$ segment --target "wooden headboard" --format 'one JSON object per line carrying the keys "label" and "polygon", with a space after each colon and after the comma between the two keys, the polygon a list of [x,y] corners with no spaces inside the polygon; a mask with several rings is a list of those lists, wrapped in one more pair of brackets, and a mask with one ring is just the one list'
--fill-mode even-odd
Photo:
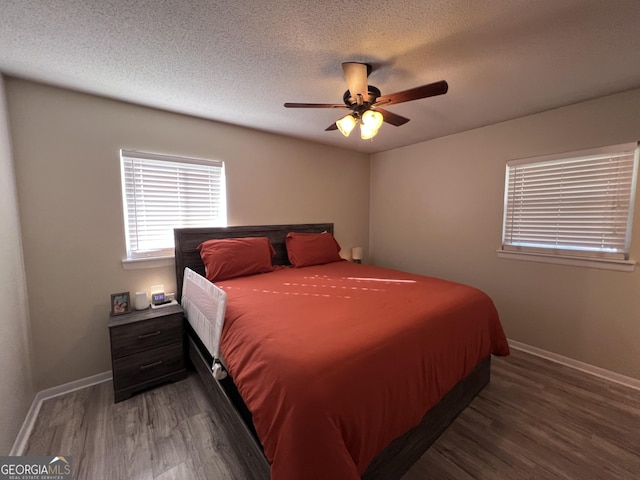
{"label": "wooden headboard", "polygon": [[333,234],[333,223],[317,224],[270,225],[254,226],[213,227],[207,228],[184,228],[174,229],[177,300],[181,300],[182,287],[185,266],[204,276],[205,270],[197,247],[203,242],[210,239],[217,239],[247,237],[268,237],[276,252],[272,260],[274,265],[290,265],[284,241],[288,232],[309,233],[315,233],[328,232]]}

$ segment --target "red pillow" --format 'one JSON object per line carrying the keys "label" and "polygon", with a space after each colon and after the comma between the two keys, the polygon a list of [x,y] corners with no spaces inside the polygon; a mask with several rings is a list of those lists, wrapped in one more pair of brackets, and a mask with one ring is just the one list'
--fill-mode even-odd
{"label": "red pillow", "polygon": [[326,232],[322,233],[296,233],[290,232],[285,239],[289,260],[294,267],[301,267],[324,264],[343,260],[339,254],[341,247],[331,233]]}
{"label": "red pillow", "polygon": [[276,252],[267,237],[249,237],[245,238],[237,238],[209,240],[204,242],[197,247],[205,267],[206,277],[209,281],[214,282],[236,277],[269,272],[273,270],[271,259]]}

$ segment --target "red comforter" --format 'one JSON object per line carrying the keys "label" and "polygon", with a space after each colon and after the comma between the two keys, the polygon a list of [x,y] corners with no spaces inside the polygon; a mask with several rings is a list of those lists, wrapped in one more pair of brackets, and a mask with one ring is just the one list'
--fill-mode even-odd
{"label": "red comforter", "polygon": [[394,439],[419,423],[426,411],[473,369],[479,360],[492,354],[508,355],[509,348],[492,301],[478,289],[456,283],[375,267],[338,262],[325,265],[295,269],[285,268],[270,273],[228,280],[217,284],[227,292],[227,311],[221,343],[221,351],[228,369],[253,416],[254,424],[271,466],[272,480],[358,480],[371,460]]}

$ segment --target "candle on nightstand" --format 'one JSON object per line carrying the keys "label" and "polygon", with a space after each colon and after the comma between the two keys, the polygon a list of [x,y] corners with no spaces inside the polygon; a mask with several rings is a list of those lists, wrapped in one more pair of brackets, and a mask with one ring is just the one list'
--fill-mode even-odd
{"label": "candle on nightstand", "polygon": [[353,247],[352,250],[352,259],[354,263],[361,263],[363,254],[363,248],[361,247]]}
{"label": "candle on nightstand", "polygon": [[149,306],[149,302],[148,298],[147,293],[146,291],[137,291],[135,294],[135,309],[138,310],[143,310],[148,308]]}

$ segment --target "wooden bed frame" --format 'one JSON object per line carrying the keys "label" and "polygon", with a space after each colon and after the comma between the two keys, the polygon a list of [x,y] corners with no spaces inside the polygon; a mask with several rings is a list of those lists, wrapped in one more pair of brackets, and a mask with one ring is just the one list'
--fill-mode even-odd
{"label": "wooden bed frame", "polygon": [[[457,384],[439,403],[429,410],[418,425],[393,441],[374,458],[363,475],[363,480],[389,480],[400,479],[449,425],[490,381],[490,356],[479,362],[471,373]],[[270,468],[251,422],[251,416],[230,377],[221,381],[215,379],[211,373],[212,359],[192,329],[188,328],[188,356],[203,382],[222,421],[221,425],[238,457],[244,478],[248,480],[270,480]],[[217,228],[194,228],[174,229],[177,300],[181,299],[183,277],[186,266],[204,276],[204,267],[197,248],[204,240],[240,237],[267,236],[277,251],[272,263],[282,265],[289,265],[285,244],[287,232],[315,233],[327,231],[333,234],[333,223],[321,224],[270,225]]]}

